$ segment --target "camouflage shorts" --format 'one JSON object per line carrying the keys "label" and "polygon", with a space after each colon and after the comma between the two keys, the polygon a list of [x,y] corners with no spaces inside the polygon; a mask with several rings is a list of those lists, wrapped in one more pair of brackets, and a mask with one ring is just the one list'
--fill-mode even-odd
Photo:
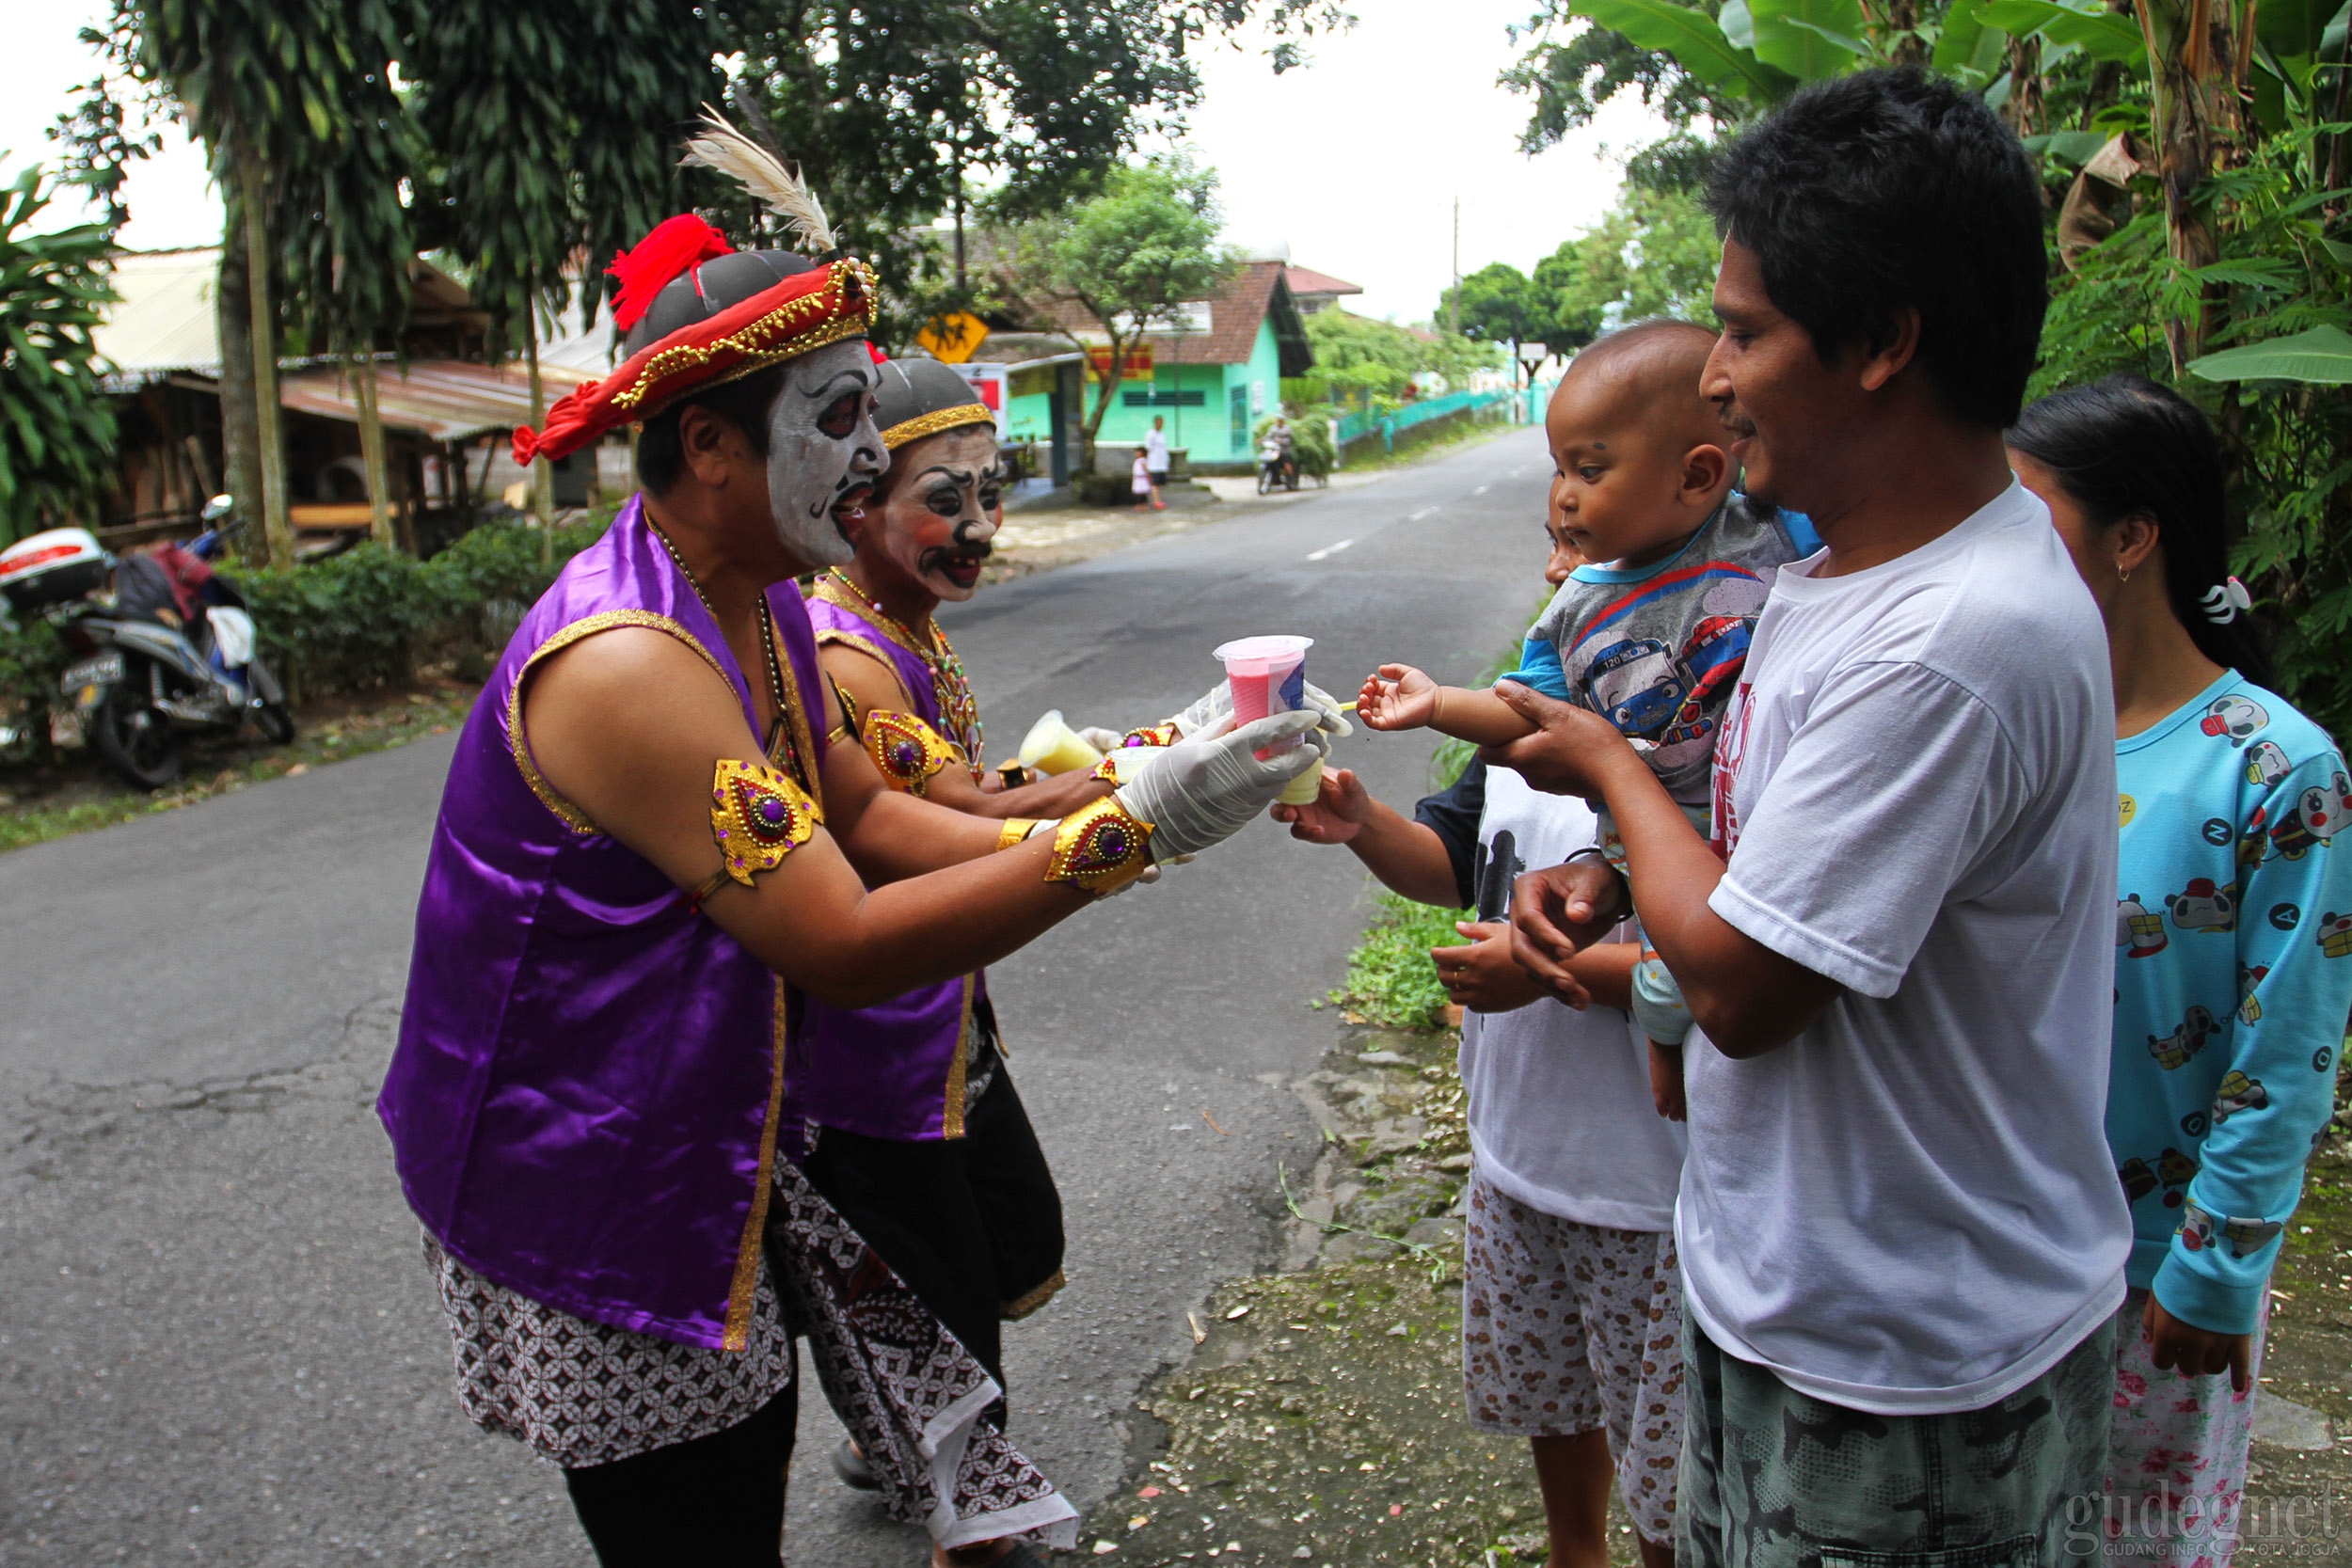
{"label": "camouflage shorts", "polygon": [[1677,1555],[1677,1568],[2043,1568],[2066,1561],[2069,1504],[2102,1491],[2115,1383],[2113,1323],[2110,1318],[2045,1374],[1987,1408],[1948,1414],[1892,1417],[1852,1410],[1798,1393],[1766,1369],[1723,1354],[1685,1311],[1687,1416],[1678,1492]]}

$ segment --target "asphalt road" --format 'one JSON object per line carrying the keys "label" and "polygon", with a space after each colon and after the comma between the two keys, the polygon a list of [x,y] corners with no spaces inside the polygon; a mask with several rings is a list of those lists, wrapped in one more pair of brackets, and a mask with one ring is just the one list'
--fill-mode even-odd
{"label": "asphalt road", "polygon": [[[468,1425],[452,1397],[447,1334],[371,1105],[402,997],[416,887],[452,742],[443,738],[355,760],[0,861],[0,1565],[215,1562],[255,1568],[355,1561],[589,1564],[554,1469]],[[1065,1194],[1071,1287],[1007,1342],[1015,1437],[1086,1510],[1126,1467],[1127,1413],[1139,1383],[1190,1348],[1183,1316],[1218,1281],[1268,1264],[1279,1247],[1276,1166],[1311,1162],[1313,1127],[1287,1087],[1332,1044],[1332,1016],[1305,1006],[1336,982],[1370,896],[1352,857],[1295,845],[1265,822],[1195,864],[1065,927],[992,973],[1015,1073]],[[974,676],[1001,754],[1046,706],[1113,726],[1159,719],[1219,678],[1208,650],[1230,636],[1277,630],[1315,636],[1309,673],[1342,693],[1383,657],[1467,681],[1506,647],[1541,598],[1543,449],[1524,429],[1357,488],[1204,525],[1093,562],[994,587],[945,618]],[[809,1383],[786,1543],[794,1562],[913,1568],[923,1542],[832,1481],[823,1458],[838,1433]],[[1430,747],[1423,737],[1358,737],[1338,755],[1398,804],[1420,794]]]}

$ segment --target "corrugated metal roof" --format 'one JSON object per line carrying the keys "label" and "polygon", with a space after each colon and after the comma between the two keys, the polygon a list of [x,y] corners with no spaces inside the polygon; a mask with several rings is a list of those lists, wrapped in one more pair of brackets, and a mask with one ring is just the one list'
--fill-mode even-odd
{"label": "corrugated metal roof", "polygon": [[[388,428],[415,432],[436,440],[453,440],[488,432],[503,432],[532,421],[528,375],[519,364],[495,367],[468,362],[415,361],[402,373],[389,361],[381,365],[378,400],[381,421]],[[339,366],[326,365],[290,372],[281,381],[280,404],[287,408],[344,421],[358,420],[353,384]],[[588,376],[579,372],[542,364],[542,378],[547,399],[551,404]]]}
{"label": "corrugated metal roof", "polygon": [[216,246],[161,252],[126,252],[116,257],[111,278],[121,302],[110,307],[92,333],[98,349],[115,367],[110,387],[135,387],[176,372],[192,372],[215,378],[220,371],[215,293],[220,252]]}

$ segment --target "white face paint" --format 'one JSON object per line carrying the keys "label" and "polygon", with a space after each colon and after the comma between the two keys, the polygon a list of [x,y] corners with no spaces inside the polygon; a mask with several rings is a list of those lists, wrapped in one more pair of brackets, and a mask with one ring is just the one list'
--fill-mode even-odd
{"label": "white face paint", "polygon": [[865,340],[850,340],[810,352],[788,362],[784,385],[770,414],[768,467],[771,513],[779,537],[790,552],[810,566],[845,564],[854,558],[854,546],[834,514],[861,512],[865,498],[888,461],[873,417],[879,374]]}

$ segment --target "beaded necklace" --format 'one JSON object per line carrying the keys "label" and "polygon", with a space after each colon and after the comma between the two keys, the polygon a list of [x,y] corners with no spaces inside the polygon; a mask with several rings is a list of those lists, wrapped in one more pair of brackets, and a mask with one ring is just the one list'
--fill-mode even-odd
{"label": "beaded necklace", "polygon": [[901,623],[890,615],[838,567],[833,567],[817,582],[817,596],[864,617],[893,642],[920,660],[930,674],[944,726],[966,752],[966,760],[977,781],[984,773],[983,729],[968,676],[945,632],[933,621],[930,626],[931,645],[928,647]]}
{"label": "beaded necklace", "polygon": [[[814,751],[805,735],[806,721],[798,700],[797,680],[787,672],[776,646],[771,610],[765,591],[758,594],[759,625],[771,697],[777,709],[774,733],[767,751],[771,763],[780,749],[804,788],[814,795],[818,786],[809,763]],[[646,517],[646,523],[717,627],[721,624],[701,584],[665,531]]]}

